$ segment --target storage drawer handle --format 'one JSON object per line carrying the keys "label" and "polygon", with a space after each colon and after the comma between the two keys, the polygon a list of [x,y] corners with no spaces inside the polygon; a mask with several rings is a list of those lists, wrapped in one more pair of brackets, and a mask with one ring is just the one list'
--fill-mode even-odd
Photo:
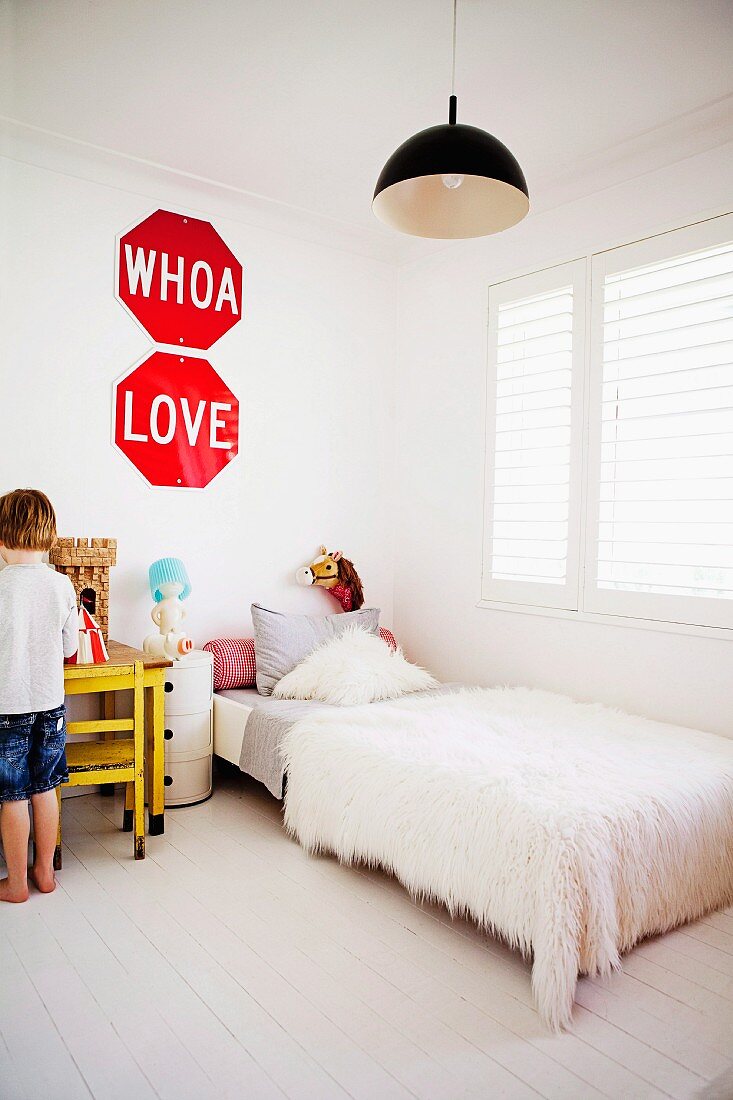
{"label": "storage drawer handle", "polygon": [[169,775],[165,775],[164,780],[164,785],[167,786],[171,786],[173,783],[173,777]]}
{"label": "storage drawer handle", "polygon": [[172,692],[174,690],[174,686],[172,682],[166,681],[164,687],[165,692],[168,693]]}
{"label": "storage drawer handle", "polygon": [[170,729],[165,729],[164,732],[164,736],[165,740],[172,740],[174,735],[172,730]]}

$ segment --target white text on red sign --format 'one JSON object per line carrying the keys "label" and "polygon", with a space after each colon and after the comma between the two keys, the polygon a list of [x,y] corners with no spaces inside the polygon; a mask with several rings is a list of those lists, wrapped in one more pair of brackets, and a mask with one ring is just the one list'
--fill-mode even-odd
{"label": "white text on red sign", "polygon": [[[134,393],[128,390],[125,394],[123,440],[131,442],[147,443],[151,437],[155,443],[165,445],[171,443],[175,436],[177,424],[177,408],[176,399],[166,394],[158,394],[151,403],[149,413],[149,434],[133,431],[134,401]],[[192,448],[197,444],[206,407],[209,406],[209,446],[214,449],[228,450],[233,446],[232,442],[217,438],[219,431],[226,428],[226,422],[218,417],[219,413],[231,412],[232,407],[231,403],[198,401],[196,413],[192,414],[188,398],[180,396],[177,400],[180,405],[182,417],[188,441]],[[167,419],[167,424],[164,431],[161,430],[161,412],[164,408]]]}
{"label": "white text on red sign", "polygon": [[215,279],[211,266],[204,260],[195,260],[187,274],[185,259],[181,256],[175,257],[172,265],[169,253],[137,247],[134,256],[132,246],[126,243],[124,247],[127,275],[130,292],[133,296],[138,294],[138,285],[143,297],[150,298],[157,261],[159,276],[159,296],[161,301],[168,301],[169,285],[174,284],[176,304],[184,304],[186,289],[193,305],[200,310],[208,309],[213,301],[215,311],[221,311],[226,302],[233,315],[239,314],[232,269],[224,266],[214,301]]}

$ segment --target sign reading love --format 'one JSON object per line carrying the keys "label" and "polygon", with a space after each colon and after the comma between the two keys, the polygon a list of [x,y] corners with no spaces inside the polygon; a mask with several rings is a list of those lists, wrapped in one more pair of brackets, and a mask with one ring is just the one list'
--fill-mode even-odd
{"label": "sign reading love", "polygon": [[202,358],[155,351],[117,380],[114,386],[114,444],[152,486],[204,488],[237,456],[239,402],[208,361]]}

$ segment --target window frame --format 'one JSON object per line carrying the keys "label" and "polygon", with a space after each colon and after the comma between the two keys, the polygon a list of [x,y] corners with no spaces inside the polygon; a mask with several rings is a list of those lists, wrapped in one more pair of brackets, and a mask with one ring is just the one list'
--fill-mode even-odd
{"label": "window frame", "polygon": [[[600,588],[596,587],[600,488],[600,437],[601,433],[603,286],[604,276],[733,240],[733,212],[724,211],[623,243],[588,252],[585,256],[502,280],[489,286],[482,570],[480,607],[565,618],[569,620],[641,627],[661,631],[733,639],[733,599],[636,592]],[[543,585],[528,581],[501,581],[490,578],[493,513],[493,487],[496,403],[497,332],[495,304],[536,294],[534,279],[582,263],[585,273],[583,284],[574,295],[571,472],[571,507],[568,532],[568,572],[565,586]],[[583,314],[582,351],[578,368],[575,309]],[[576,599],[552,600],[543,589],[561,588],[565,597],[574,589]],[[578,555],[573,586],[571,575],[571,553]],[[569,284],[565,283],[545,284],[544,290]]]}
{"label": "window frame", "polygon": [[[579,606],[582,453],[583,449],[584,365],[586,329],[587,260],[583,257],[492,285],[489,289],[489,318],[488,331],[489,363],[487,372],[486,411],[484,523],[481,599],[577,611]],[[495,465],[499,306],[563,288],[572,285],[573,299],[571,389],[571,428],[569,480],[568,542],[565,584],[556,584],[491,577],[494,506],[494,469]]]}
{"label": "window frame", "polygon": [[686,253],[712,247],[733,239],[733,215],[685,227],[599,253],[592,256],[590,298],[591,308],[588,370],[588,394],[586,468],[585,559],[582,607],[584,611],[700,626],[733,629],[733,599],[638,592],[597,587],[597,561],[600,502],[601,434],[601,407],[603,376],[604,281],[606,276],[670,259]]}

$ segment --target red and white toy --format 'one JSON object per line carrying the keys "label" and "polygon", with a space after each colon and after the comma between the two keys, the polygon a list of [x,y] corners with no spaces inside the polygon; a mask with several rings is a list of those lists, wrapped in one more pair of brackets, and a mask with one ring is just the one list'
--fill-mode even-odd
{"label": "red and white toy", "polygon": [[109,658],[101,629],[86,608],[82,604],[78,613],[78,649],[76,654],[65,662],[68,664],[99,664],[107,662]]}

